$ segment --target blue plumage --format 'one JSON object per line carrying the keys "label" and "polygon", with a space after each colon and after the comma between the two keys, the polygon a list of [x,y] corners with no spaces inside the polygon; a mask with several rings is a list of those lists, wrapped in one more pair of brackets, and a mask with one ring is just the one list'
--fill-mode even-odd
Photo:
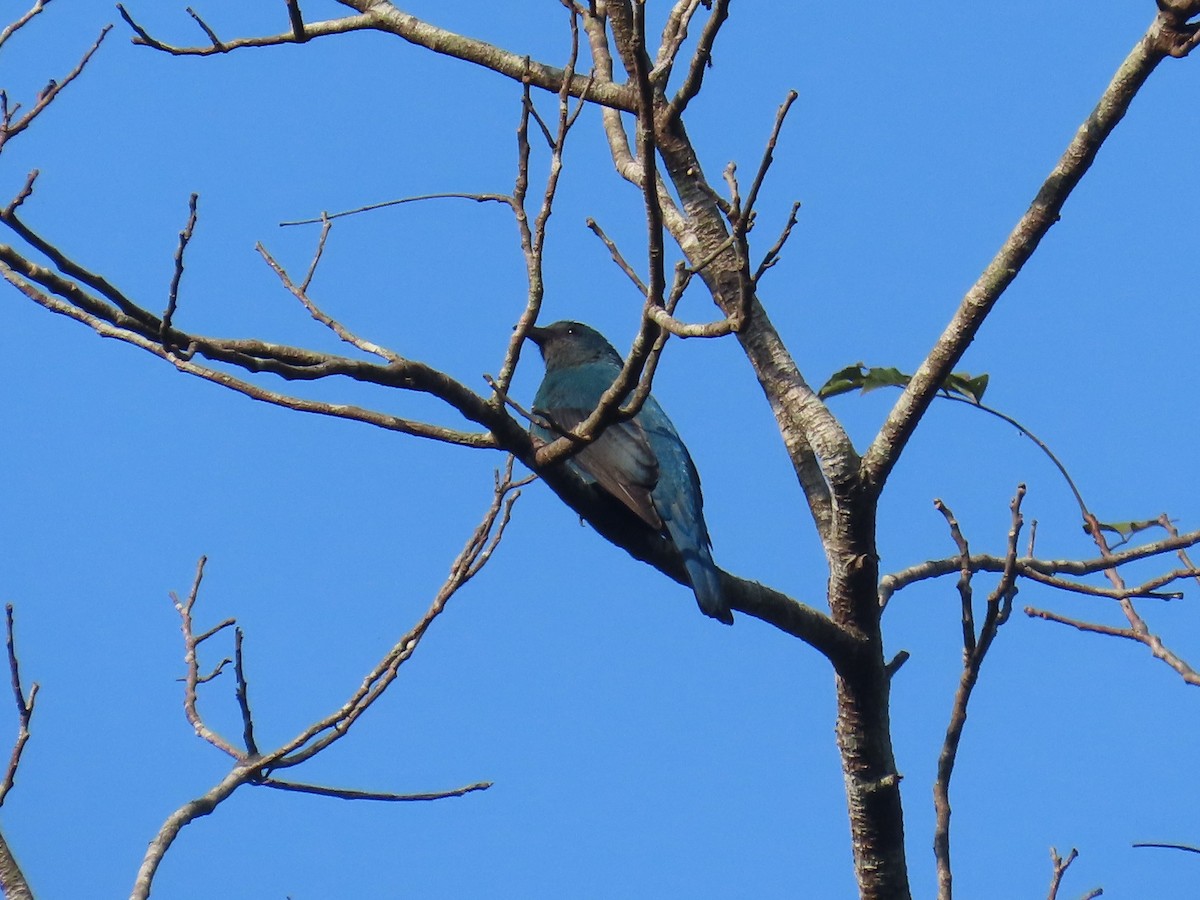
{"label": "blue plumage", "polygon": [[[702,612],[730,625],[733,617],[721,593],[720,578],[710,552],[711,541],[702,514],[703,501],[698,473],[675,428],[652,396],[634,418],[610,425],[598,439],[573,456],[569,462],[581,477],[600,486],[623,503],[636,516],[669,539],[680,554]],[[529,331],[528,338],[538,345],[546,364],[546,374],[535,396],[533,410],[553,424],[553,429],[534,424],[534,434],[548,441],[577,426],[595,409],[604,391],[614,382],[622,367],[622,358],[600,333],[577,322],[563,321]]]}

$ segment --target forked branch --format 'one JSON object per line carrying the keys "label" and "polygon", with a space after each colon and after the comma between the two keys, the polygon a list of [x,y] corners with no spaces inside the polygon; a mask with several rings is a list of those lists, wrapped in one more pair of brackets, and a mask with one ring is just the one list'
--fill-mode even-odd
{"label": "forked branch", "polygon": [[[10,682],[17,710],[18,731],[0,789],[0,807],[4,802],[13,788],[23,752],[30,736],[29,726],[34,710],[39,684],[33,683],[27,695],[21,681],[20,668],[15,646],[14,611],[12,604],[5,604],[6,645]],[[26,878],[4,836],[0,832],[0,891],[9,900],[33,900],[33,895]]]}
{"label": "forked branch", "polygon": [[345,799],[368,799],[388,802],[428,800],[459,796],[488,788],[491,784],[480,782],[446,791],[409,794],[364,791],[298,783],[272,777],[275,771],[300,765],[345,736],[398,676],[401,665],[412,656],[428,628],[446,607],[449,600],[486,565],[501,541],[522,486],[533,479],[512,479],[513,460],[510,456],[503,473],[496,472],[492,500],[482,520],[452,564],[450,574],[421,618],[384,656],[342,706],[301,731],[296,737],[268,752],[261,752],[254,737],[254,719],[250,708],[240,629],[235,642],[235,695],[243,721],[242,747],[207,726],[197,704],[199,685],[219,673],[227,660],[205,677],[198,657],[201,645],[235,623],[230,618],[199,634],[194,630],[193,613],[199,594],[205,562],[202,557],[186,601],[171,595],[181,621],[185,651],[185,714],[199,736],[234,759],[234,767],[212,789],[172,813],[152,840],[138,872],[132,897],[147,898],[160,863],[182,828],[195,819],[212,812],[237,789],[247,784]]}

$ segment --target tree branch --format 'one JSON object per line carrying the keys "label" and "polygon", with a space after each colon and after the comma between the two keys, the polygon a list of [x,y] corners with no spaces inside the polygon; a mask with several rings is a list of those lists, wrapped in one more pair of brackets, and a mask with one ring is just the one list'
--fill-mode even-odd
{"label": "tree branch", "polygon": [[457,788],[444,791],[410,794],[402,794],[327,787],[280,780],[272,778],[267,778],[255,783],[261,786],[284,791],[295,792],[346,800],[366,800],[384,802],[416,802],[437,800],[463,796],[469,793],[486,790],[493,786],[493,782],[479,782]]}
{"label": "tree branch", "polygon": [[[95,41],[72,70],[60,80],[51,80],[45,88],[39,93],[33,106],[23,115],[14,121],[5,101],[3,115],[0,119],[0,150],[13,138],[28,128],[41,112],[47,108],[65,88],[79,76],[99,48],[112,26],[104,25]],[[44,7],[40,2],[27,16],[21,25]],[[13,33],[7,29],[4,34],[0,34],[0,45]]]}
{"label": "tree branch", "polygon": [[[276,46],[303,42],[316,38],[362,30],[372,30],[390,34],[439,54],[466,61],[510,78],[552,92],[557,92],[563,80],[562,70],[495,46],[433,25],[379,0],[338,0],[360,14],[338,19],[304,23],[303,37],[298,37],[292,19],[287,31],[271,35],[240,38],[198,46],[172,45],[152,36],[118,3],[118,12],[135,33],[134,43],[176,56],[205,56],[250,48]],[[636,102],[632,91],[626,86],[605,81],[594,83],[588,78],[577,75],[569,81],[569,93],[575,97],[587,96],[592,102],[632,112]]]}
{"label": "tree branch", "polygon": [[968,290],[950,322],[897,401],[861,463],[863,479],[877,496],[925,411],[974,338],[992,308],[1023,267],[1059,216],[1068,197],[1092,164],[1101,146],[1126,113],[1135,95],[1161,61],[1169,55],[1177,55],[1196,30],[1186,24],[1186,17],[1197,13],[1200,3],[1174,3],[1184,12],[1162,10],[1117,71],[1091,114],[1082,124],[1029,207],[975,284]]}
{"label": "tree branch", "polygon": [[171,596],[181,619],[185,648],[186,669],[185,708],[188,720],[201,738],[234,758],[236,764],[209,792],[187,803],[170,815],[150,844],[136,878],[132,897],[148,898],[158,866],[182,828],[199,817],[209,814],[243,784],[251,784],[349,799],[412,800],[457,796],[485,788],[483,782],[450,791],[420,795],[374,794],[281,781],[269,778],[270,771],[299,765],[347,735],[358,718],[366,712],[398,676],[401,665],[411,657],[426,631],[453,595],[482,569],[499,545],[522,486],[532,479],[512,480],[513,461],[510,456],[503,474],[496,472],[492,501],[482,520],[452,564],[450,574],[422,618],[380,661],[344,706],[302,731],[298,736],[267,753],[259,753],[253,734],[254,729],[247,696],[240,630],[236,634],[235,666],[237,677],[235,694],[243,720],[245,751],[240,750],[206,725],[197,708],[197,686],[204,680],[199,674],[198,645],[233,623],[230,619],[197,636],[194,632],[192,615],[202,580],[205,561],[202,557],[186,601]]}
{"label": "tree branch", "polygon": [[16,20],[0,30],[0,48],[14,34],[18,31],[37,15],[41,13],[51,0],[35,0],[34,6]]}
{"label": "tree branch", "polygon": [[[18,716],[18,732],[0,790],[0,807],[4,803],[15,784],[15,779],[24,749],[30,737],[29,727],[34,709],[39,686],[34,682],[27,696],[22,686],[19,663],[15,648],[14,609],[11,603],[5,605],[6,645],[10,681]],[[26,878],[4,836],[0,832],[0,889],[7,900],[33,900],[33,895]]]}
{"label": "tree branch", "polygon": [[[1083,560],[1049,560],[1021,557],[1014,562],[1019,575],[1042,579],[1059,574],[1089,575],[1129,563],[1200,544],[1200,529],[1116,553],[1108,557],[1099,557]],[[879,603],[885,607],[896,592],[914,583],[960,571],[962,560],[958,556],[935,560],[931,560],[880,578]],[[971,555],[969,560],[971,572],[1002,572],[1006,563],[1003,558],[985,554]],[[1103,596],[1135,595],[1127,591],[1114,591]]]}
{"label": "tree branch", "polygon": [[971,607],[969,555],[968,545],[952,513],[938,500],[937,505],[950,527],[952,536],[960,551],[961,569],[959,588],[963,606],[963,668],[938,762],[934,791],[935,820],[934,849],[938,875],[938,900],[951,900],[953,876],[950,853],[950,828],[951,808],[949,798],[949,788],[967,716],[968,707],[983,661],[1000,627],[1007,619],[1012,600],[1017,591],[1016,551],[1023,520],[1020,509],[1026,486],[1020,485],[1010,506],[1012,516],[1003,571],[995,588],[988,596],[984,622],[977,637],[974,631],[974,619]]}

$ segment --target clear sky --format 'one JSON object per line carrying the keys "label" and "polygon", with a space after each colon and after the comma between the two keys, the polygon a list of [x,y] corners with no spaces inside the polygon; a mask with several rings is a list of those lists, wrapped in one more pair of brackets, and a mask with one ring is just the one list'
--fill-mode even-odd
{"label": "clear sky", "polygon": [[[238,617],[262,745],[285,739],[341,703],[379,656],[418,619],[486,505],[499,457],[266,406],[178,373],[155,358],[41,310],[6,285],[0,292],[0,600],[15,603],[24,676],[42,685],[26,757],[1,822],[39,897],[127,895],[147,843],[170,812],[220,779],[227,759],[193,735],[182,713],[182,646],[168,591],[186,592],[201,553],[210,561],[197,615],[203,624]],[[829,666],[810,648],[744,616],[727,629],[698,614],[691,593],[605,543],[537,483],[518,502],[509,535],[483,574],[454,599],[383,702],[336,749],[294,774],[297,779],[372,790],[423,792],[494,780],[491,791],[423,805],[352,803],[247,788],[181,834],[157,879],[155,897],[850,897],[854,892]],[[762,298],[810,382],[856,361],[914,369],[1155,12],[1153,2],[1019,0],[992,6],[941,1],[851,9],[838,3],[735,4],[688,126],[713,184],[731,159],[750,174],[787,89],[799,91],[759,207],[758,253],[772,243],[794,199],[804,204],[785,258],[762,283]],[[358,34],[208,59],[175,59],[132,45],[111,4],[58,1],[0,52],[0,86],[27,106],[49,77],[62,78],[106,21],[118,22],[87,73],[0,160],[0,199],[14,195],[31,167],[42,170],[26,221],[154,311],[163,308],[189,192],[201,200],[176,322],[195,331],[337,349],[254,253],[256,240],[302,271],[318,232],[277,223],[428,191],[511,191],[520,88],[501,77],[380,35]],[[1200,185],[1189,166],[1200,143],[1200,60],[1165,61],[963,361],[965,370],[991,373],[988,401],[1020,419],[1058,452],[1103,520],[1173,515],[1186,530],[1200,522],[1195,381]],[[952,791],[957,888],[967,898],[1045,896],[1051,847],[1080,849],[1063,895],[1187,898],[1200,880],[1196,856],[1130,847],[1135,840],[1197,843],[1197,694],[1141,647],[1013,615],[983,667]],[[496,372],[526,291],[515,227],[503,207],[448,201],[397,207],[337,223],[311,293],[355,331],[484,390],[483,373]],[[703,477],[707,517],[719,565],[823,607],[824,561],[767,405],[735,342],[671,341],[654,387],[688,444]],[[932,499],[946,501],[977,551],[1002,552],[1014,487],[1024,480],[1041,556],[1092,556],[1067,486],[1029,440],[986,415],[937,403],[894,474],[878,523],[884,571],[955,552]],[[887,648],[914,654],[893,683],[893,722],[915,895],[934,894],[931,784],[962,655],[958,595],[949,579],[899,593],[885,617]],[[641,301],[584,223],[590,215],[640,260],[640,195],[613,173],[594,110],[574,132],[548,245],[546,319],[585,319],[627,348]],[[423,2],[404,9],[556,65],[567,58],[566,16],[557,3]],[[283,3],[204,0],[194,6],[223,38],[284,29]],[[311,396],[458,423],[425,399],[332,382],[298,388]],[[1144,607],[1150,623],[1178,653],[1200,665],[1194,585],[1183,602]],[[155,34],[178,43],[204,40],[181,1],[129,0],[130,11]],[[1110,604],[1024,584],[1017,601],[1120,626]],[[831,400],[860,447],[871,439],[895,394]],[[202,710],[232,738],[239,728],[228,672],[203,690]],[[526,354],[513,393],[528,402],[542,374],[539,359]],[[680,309],[692,321],[714,313],[698,291]],[[310,20],[342,14],[337,3],[308,0]],[[16,731],[12,705],[0,702],[0,737]],[[648,4],[655,24],[670,4]]]}

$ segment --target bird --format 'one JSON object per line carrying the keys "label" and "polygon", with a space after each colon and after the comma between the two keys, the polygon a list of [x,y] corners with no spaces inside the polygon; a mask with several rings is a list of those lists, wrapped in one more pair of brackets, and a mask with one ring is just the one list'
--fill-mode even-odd
{"label": "bird", "polygon": [[[703,500],[698,472],[674,425],[652,396],[648,396],[639,412],[630,419],[609,424],[597,439],[570,457],[568,464],[584,481],[598,485],[674,546],[680,555],[701,612],[726,624],[732,624],[733,616],[721,590],[719,573],[711,554],[711,541],[703,515]],[[602,395],[615,381],[623,366],[623,359],[599,331],[576,321],[559,321],[543,327],[530,327],[526,337],[539,347],[546,371],[532,404],[534,435],[548,442],[581,424],[598,405]]]}

